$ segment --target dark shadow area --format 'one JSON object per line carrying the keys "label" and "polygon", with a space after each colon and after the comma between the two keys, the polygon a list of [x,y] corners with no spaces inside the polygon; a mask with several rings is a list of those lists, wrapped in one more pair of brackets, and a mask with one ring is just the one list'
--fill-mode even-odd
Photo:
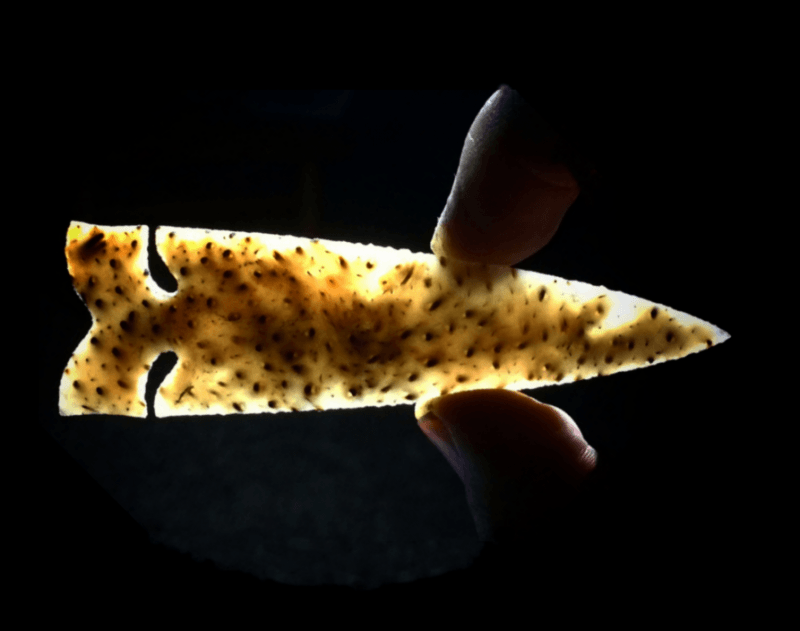
{"label": "dark shadow area", "polygon": [[[737,258],[730,209],[718,200],[723,181],[707,170],[724,159],[715,129],[714,97],[669,76],[637,74],[591,86],[569,80],[513,86],[589,155],[604,178],[590,201],[579,197],[550,244],[519,267],[606,286],[673,307],[721,326],[734,337],[718,348],[649,368],[528,393],[568,412],[608,466],[605,491],[576,516],[571,536],[552,530],[530,550],[482,554],[460,478],[415,425],[412,406],[317,413],[191,417],[156,421],[153,410],[155,391],[178,361],[171,351],[154,360],[146,384],[147,419],[57,415],[58,381],[69,356],[88,328],[88,311],[72,289],[64,260],[64,235],[70,219],[105,225],[149,225],[149,274],[169,293],[178,287],[154,246],[156,226],[203,227],[373,243],[425,252],[450,190],[468,127],[499,82],[481,90],[355,91],[347,95],[237,92],[81,91],[53,118],[60,131],[49,166],[59,198],[45,227],[40,315],[39,414],[44,446],[37,451],[29,500],[37,511],[28,546],[45,593],[129,593],[145,584],[166,595],[183,586],[213,586],[214,595],[250,592],[272,607],[289,591],[305,595],[354,593],[366,585],[386,594],[435,594],[464,585],[453,571],[481,579],[513,576],[533,608],[549,608],[546,582],[568,591],[583,580],[586,594],[602,594],[625,611],[642,591],[672,601],[684,598],[690,581],[714,585],[731,519],[724,486],[730,452],[720,445],[741,416],[734,378],[742,369],[732,297],[741,294],[740,278],[728,268]],[[544,572],[542,558],[554,559],[567,547],[581,576],[557,576],[557,563]]]}
{"label": "dark shadow area", "polygon": [[160,354],[153,363],[148,373],[145,394],[145,400],[147,405],[148,415],[148,419],[157,419],[154,410],[154,403],[157,390],[171,370],[177,365],[178,358],[176,352],[170,351],[165,353]]}
{"label": "dark shadow area", "polygon": [[149,226],[148,235],[148,268],[152,279],[164,290],[170,293],[177,291],[177,281],[171,273],[159,254],[155,240],[157,226]]}

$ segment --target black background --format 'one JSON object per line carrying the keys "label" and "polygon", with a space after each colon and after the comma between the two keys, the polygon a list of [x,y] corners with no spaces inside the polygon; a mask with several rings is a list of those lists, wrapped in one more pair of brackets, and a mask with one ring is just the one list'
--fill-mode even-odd
{"label": "black background", "polygon": [[[83,589],[125,591],[134,581],[151,589],[180,584],[251,590],[258,595],[331,592],[361,597],[399,589],[424,589],[434,575],[441,586],[482,572],[475,561],[481,550],[458,477],[415,425],[412,405],[386,409],[173,420],[57,416],[57,385],[68,356],[86,332],[91,319],[70,284],[63,252],[69,220],[103,224],[222,228],[373,243],[425,252],[451,186],[467,129],[499,81],[474,90],[368,91],[98,91],[75,94],[59,112],[48,182],[59,203],[45,212],[43,267],[47,291],[40,294],[39,405],[42,445],[34,479],[35,528],[30,532],[43,584],[63,594],[78,588],[70,578],[80,571]],[[504,79],[594,163],[598,173],[591,195],[580,195],[551,243],[518,267],[601,285],[662,303],[719,325],[734,337],[718,348],[646,369],[530,393],[569,412],[601,457],[614,464],[612,492],[598,514],[585,515],[585,540],[577,542],[589,559],[599,559],[597,590],[615,590],[606,569],[633,563],[651,593],[669,593],[675,586],[664,577],[680,572],[686,587],[719,570],[725,554],[717,534],[725,527],[724,458],[719,446],[736,404],[729,391],[738,336],[731,313],[733,240],[730,209],[721,201],[726,158],[715,113],[721,105],[713,85],[656,70],[652,76],[604,76],[591,80],[524,82]]]}

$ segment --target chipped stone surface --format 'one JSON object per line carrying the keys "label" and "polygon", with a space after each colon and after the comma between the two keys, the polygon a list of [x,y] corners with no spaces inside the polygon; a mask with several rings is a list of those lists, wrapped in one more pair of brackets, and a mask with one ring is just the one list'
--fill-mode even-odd
{"label": "chipped stone surface", "polygon": [[93,315],[93,326],[72,355],[61,379],[59,406],[61,415],[106,414],[145,417],[145,377],[157,355],[172,350],[179,362],[156,392],[156,416],[253,413],[351,408],[415,403],[418,417],[425,413],[425,402],[444,394],[481,388],[527,389],[612,374],[688,355],[724,341],[729,335],[711,324],[665,306],[601,287],[513,268],[467,264],[385,247],[253,233],[164,227],[156,229],[157,249],[179,285],[176,293],[167,293],[152,281],[147,270],[147,226],[95,226],[73,221],[67,234],[66,256],[74,287]]}

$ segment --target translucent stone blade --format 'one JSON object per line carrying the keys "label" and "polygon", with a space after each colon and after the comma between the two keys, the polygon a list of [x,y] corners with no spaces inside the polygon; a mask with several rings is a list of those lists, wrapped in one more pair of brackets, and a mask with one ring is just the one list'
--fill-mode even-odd
{"label": "translucent stone blade", "polygon": [[92,313],[93,326],[70,358],[61,379],[59,408],[62,415],[107,414],[146,417],[144,393],[147,372],[158,354],[173,350],[179,362],[156,391],[156,416],[254,413],[352,408],[415,403],[420,415],[426,401],[444,394],[481,388],[528,389],[612,374],[682,357],[723,342],[730,336],[714,325],[661,304],[584,283],[506,267],[467,264],[385,247],[254,233],[163,227],[156,229],[157,249],[179,285],[173,295],[160,289],[147,274],[147,226],[96,226],[73,221],[68,230],[66,256],[74,287]]}

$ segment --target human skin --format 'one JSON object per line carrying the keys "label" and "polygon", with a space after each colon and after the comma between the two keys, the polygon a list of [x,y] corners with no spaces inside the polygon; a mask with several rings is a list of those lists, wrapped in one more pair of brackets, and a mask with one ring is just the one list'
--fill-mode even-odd
{"label": "human skin", "polygon": [[[443,396],[431,402],[430,412],[418,421],[421,429],[445,457],[464,483],[468,503],[481,541],[497,543],[534,543],[537,535],[547,531],[546,522],[557,522],[597,464],[597,452],[588,444],[574,420],[561,410],[517,392],[497,389],[472,391]],[[509,86],[501,86],[480,110],[467,135],[453,187],[432,239],[433,253],[472,262],[513,265],[540,250],[554,235],[566,211],[579,195],[579,186],[565,164],[550,159],[561,139]]]}
{"label": "human skin", "polygon": [[456,177],[444,210],[439,219],[432,243],[434,253],[473,262],[513,265],[538,251],[551,240],[567,210],[579,195],[579,186],[566,164],[553,158],[562,143],[558,135],[515,91],[504,85],[493,94],[480,111],[471,126],[464,144]]}

